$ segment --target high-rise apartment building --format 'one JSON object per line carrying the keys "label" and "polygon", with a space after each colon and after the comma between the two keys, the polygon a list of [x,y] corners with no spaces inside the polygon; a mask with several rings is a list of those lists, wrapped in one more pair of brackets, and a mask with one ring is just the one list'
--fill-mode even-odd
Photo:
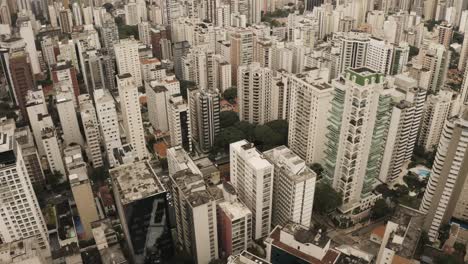
{"label": "high-rise apartment building", "polygon": [[139,97],[138,88],[135,79],[129,73],[116,76],[119,93],[120,103],[120,109],[122,113],[124,127],[126,132],[128,142],[131,144],[139,160],[142,160],[148,157],[145,141],[145,134],[141,115]]}
{"label": "high-rise apartment building", "polygon": [[308,71],[303,73],[289,76],[287,83],[290,94],[290,102],[288,144],[291,150],[293,151],[309,164],[314,163],[322,163],[325,156],[326,133],[328,124],[327,119],[328,113],[331,107],[330,103],[333,96],[333,88],[328,82],[327,71],[321,73],[320,71]]}
{"label": "high-rise apartment building", "polygon": [[372,192],[380,171],[380,167],[385,145],[385,131],[388,126],[391,107],[391,90],[384,85],[385,80],[383,75],[367,68],[347,69],[342,78],[333,80],[334,96],[332,100],[332,106],[328,120],[327,146],[324,164],[324,178],[332,185],[334,189],[342,194],[342,204],[339,210],[344,214],[348,214],[352,217],[352,221],[358,220],[374,203],[378,196]]}
{"label": "high-rise apartment building", "polygon": [[35,40],[35,36],[33,26],[33,21],[29,17],[25,16],[21,16],[17,19],[16,24],[19,29],[19,34],[21,38],[25,41],[26,45],[25,50],[29,56],[29,60],[31,68],[33,74],[37,74],[41,73],[41,68],[39,62],[39,58]]}
{"label": "high-rise apartment building", "polygon": [[226,200],[218,204],[218,235],[220,243],[220,247],[226,255],[236,255],[247,249],[252,237],[252,212],[242,203],[238,201],[235,189],[230,183],[226,182],[223,185],[223,191],[228,193],[224,198]]}
{"label": "high-rise apartment building", "polygon": [[237,87],[239,111],[239,119],[242,121],[246,121],[250,123],[261,124],[274,120],[272,108],[273,103],[271,86],[273,74],[272,69],[261,67],[259,63],[254,63],[238,67],[237,82]]}
{"label": "high-rise apartment building", "polygon": [[177,146],[181,145],[185,150],[191,152],[192,150],[191,124],[189,108],[187,104],[180,95],[173,95],[169,100],[167,109],[168,115],[168,119],[169,129],[171,141],[171,146]]}
{"label": "high-rise apartment building", "polygon": [[67,175],[63,160],[61,147],[59,143],[59,137],[58,133],[55,128],[51,117],[49,115],[41,117],[41,139],[47,159],[50,173],[58,172],[62,174],[62,179],[60,179],[60,182],[64,182],[66,180],[65,176]]}
{"label": "high-rise apartment building", "polygon": [[104,89],[94,90],[94,100],[102,138],[111,168],[114,164],[111,163],[113,159],[113,149],[122,147],[122,144],[120,136],[119,124],[118,117],[114,100],[112,96],[108,90]]}
{"label": "high-rise apartment building", "polygon": [[30,180],[33,185],[42,186],[45,184],[45,178],[41,162],[32,133],[29,127],[25,126],[16,129],[15,134],[15,138],[17,142],[21,149],[25,166]]}
{"label": "high-rise apartment building", "polygon": [[142,80],[140,66],[140,60],[138,50],[139,45],[137,40],[135,40],[132,36],[129,38],[120,40],[120,43],[114,45],[115,57],[118,71],[119,75],[128,74],[132,76],[137,87],[142,86]]}
{"label": "high-rise apartment building", "polygon": [[420,208],[421,212],[427,213],[423,227],[428,233],[430,240],[436,240],[441,226],[449,222],[452,217],[465,221],[468,219],[468,213],[467,209],[468,199],[467,191],[468,187],[467,179],[468,161],[467,145],[468,141],[468,112],[466,107],[460,116],[449,118],[445,123],[437,150],[437,152],[429,180]]}
{"label": "high-rise apartment building", "polygon": [[77,146],[72,146],[64,150],[65,161],[68,173],[68,178],[70,186],[78,212],[83,229],[83,234],[81,239],[88,240],[93,238],[91,223],[100,219],[99,218],[91,185],[88,175],[87,165],[86,165],[81,154],[81,147]]}
{"label": "high-rise apartment building", "polygon": [[198,89],[195,86],[188,89],[189,108],[191,127],[191,134],[193,143],[198,150],[204,153],[209,152],[214,144],[215,138],[220,130],[220,96],[218,92],[214,90]]}
{"label": "high-rise apartment building", "polygon": [[171,181],[173,200],[175,211],[177,230],[177,244],[190,254],[195,262],[199,264],[208,263],[219,256],[218,249],[217,215],[216,202],[206,189],[205,183],[201,175],[192,173],[190,170],[182,170],[171,176]]}
{"label": "high-rise apartment building", "polygon": [[285,146],[280,146],[263,153],[266,158],[274,165],[273,208],[272,222],[273,226],[279,225],[283,226],[290,222],[297,223],[309,227],[311,223],[314,195],[315,191],[316,173],[311,170],[301,158]]}
{"label": "high-rise apartment building", "polygon": [[101,34],[102,46],[113,54],[114,46],[115,44],[119,43],[119,38],[118,29],[114,19],[112,18],[110,19],[105,19],[102,23],[102,27],[100,28]]}
{"label": "high-rise apartment building", "polygon": [[74,96],[73,91],[67,86],[62,86],[58,88],[60,89],[56,95],[56,104],[61,126],[63,133],[63,138],[66,145],[73,143],[75,143],[83,146],[84,144],[83,138],[81,134],[75,109]]}
{"label": "high-rise apartment building", "polygon": [[101,150],[101,135],[99,129],[99,125],[98,120],[96,115],[96,111],[89,95],[90,94],[83,94],[79,96],[79,105],[80,113],[82,124],[84,130],[86,141],[86,149],[87,155],[93,168],[103,167],[103,160]]}
{"label": "high-rise apartment building", "polygon": [[431,42],[428,48],[422,52],[419,56],[422,61],[420,62],[424,69],[430,72],[430,77],[428,90],[436,94],[440,89],[444,87],[447,76],[448,67],[450,59],[449,51],[444,45]]}
{"label": "high-rise apartment building", "polygon": [[[110,175],[118,214],[129,250],[130,255],[133,263],[138,264],[147,263],[144,261],[150,259],[154,251],[149,249],[154,249],[158,251],[165,250],[173,251],[172,248],[158,243],[164,241],[171,241],[168,220],[169,217],[166,197],[168,193],[147,161],[133,162],[135,163],[126,164],[110,170]],[[209,238],[205,238],[204,244]]]}
{"label": "high-rise apartment building", "polygon": [[92,49],[94,50],[88,50],[81,56],[84,60],[84,68],[82,72],[83,77],[86,87],[88,94],[93,94],[94,90],[104,88],[106,85],[105,68],[103,62],[103,55],[98,50]]}
{"label": "high-rise apartment building", "polygon": [[61,30],[64,33],[69,33],[69,34],[73,32],[73,19],[71,10],[67,8],[68,9],[64,9],[59,12],[59,19]]}
{"label": "high-rise apartment building", "polygon": [[3,243],[9,243],[18,240],[34,236],[41,249],[50,254],[46,224],[44,220],[25,165],[21,148],[17,143],[14,136],[15,124],[13,120],[4,120],[0,124],[0,177],[2,184],[1,206],[2,212],[0,219],[0,236]]}
{"label": "high-rise apartment building", "polygon": [[442,23],[436,26],[436,30],[438,33],[438,43],[444,45],[446,49],[448,49],[452,41],[453,34],[454,28],[453,30],[453,25],[451,24],[446,21],[442,21]]}
{"label": "high-rise apartment building", "polygon": [[162,132],[166,132],[169,131],[168,110],[168,103],[170,95],[166,87],[158,84],[157,82],[150,82],[145,82],[147,99],[148,117],[150,122],[154,130],[158,130]]}
{"label": "high-rise apartment building", "polygon": [[245,204],[252,213],[253,233],[253,239],[259,239],[267,236],[270,232],[272,211],[273,189],[274,165],[264,158],[263,154],[256,149],[253,144],[245,140],[243,140],[230,144],[230,178],[238,193],[239,200]]}
{"label": "high-rise apartment building", "polygon": [[72,88],[73,93],[75,98],[72,100],[76,103],[76,99],[80,93],[77,77],[76,70],[72,62],[68,57],[66,61],[61,61],[51,67],[51,77],[53,81],[61,86],[65,85]]}
{"label": "high-rise apartment building", "polygon": [[254,56],[253,47],[253,43],[254,35],[253,31],[245,29],[238,29],[230,34],[230,61],[231,65],[233,85],[237,83],[238,67],[242,65],[247,65],[253,62],[253,54]]}
{"label": "high-rise apartment building", "polygon": [[403,169],[411,160],[414,148],[416,144],[418,133],[422,119],[424,103],[426,96],[426,90],[418,86],[418,81],[405,75],[397,75],[394,79],[395,90],[394,101],[394,105],[392,109],[389,127],[387,132],[385,152],[382,161],[379,179],[383,182],[390,183],[390,184],[402,179],[400,179]]}
{"label": "high-rise apartment building", "polygon": [[426,100],[424,104],[423,117],[422,115],[421,127],[419,131],[418,141],[418,145],[424,148],[426,152],[433,151],[435,146],[439,145],[440,138],[444,125],[445,121],[449,116],[452,104],[452,100],[453,94],[451,91],[444,90],[435,95],[429,95]]}
{"label": "high-rise apartment building", "polygon": [[11,53],[9,60],[9,66],[16,103],[19,107],[24,118],[27,119],[28,117],[26,109],[26,97],[29,90],[33,90],[34,86],[34,79],[29,57],[25,50],[19,50]]}
{"label": "high-rise apartment building", "polygon": [[392,67],[393,58],[394,46],[386,40],[374,38],[370,38],[367,49],[366,59],[365,66],[378,72],[386,74],[390,74]]}
{"label": "high-rise apartment building", "polygon": [[231,75],[232,74],[231,70],[231,66],[225,59],[222,55],[218,54],[217,54],[213,56],[213,74],[212,72],[213,80],[213,89],[216,89],[222,93],[226,90],[231,87],[232,82]]}
{"label": "high-rise apartment building", "polygon": [[339,33],[335,35],[333,41],[339,49],[339,58],[338,69],[337,75],[344,73],[345,70],[349,68],[355,68],[364,67],[366,62],[367,51],[370,39],[369,34],[360,32],[354,32],[350,31],[345,33]]}

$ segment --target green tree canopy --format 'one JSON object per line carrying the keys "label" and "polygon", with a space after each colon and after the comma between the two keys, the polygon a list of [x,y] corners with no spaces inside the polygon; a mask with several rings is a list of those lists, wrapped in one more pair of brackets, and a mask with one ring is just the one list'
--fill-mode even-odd
{"label": "green tree canopy", "polygon": [[377,219],[381,218],[385,216],[389,213],[389,208],[387,204],[384,199],[381,199],[377,200],[371,210],[371,218],[373,219]]}
{"label": "green tree canopy", "polygon": [[223,93],[223,98],[232,104],[235,103],[235,99],[237,98],[237,88],[233,87],[226,89]]}
{"label": "green tree canopy", "polygon": [[460,259],[453,255],[445,254],[440,256],[439,256],[435,258],[435,264],[463,264],[463,263]]}
{"label": "green tree canopy", "polygon": [[239,118],[237,113],[233,111],[224,111],[220,112],[220,124],[221,128],[226,128],[234,125],[239,122]]}
{"label": "green tree canopy", "polygon": [[315,211],[321,214],[325,214],[331,212],[342,204],[342,198],[341,194],[337,192],[329,185],[320,181],[316,186],[315,190],[314,199],[314,211]]}

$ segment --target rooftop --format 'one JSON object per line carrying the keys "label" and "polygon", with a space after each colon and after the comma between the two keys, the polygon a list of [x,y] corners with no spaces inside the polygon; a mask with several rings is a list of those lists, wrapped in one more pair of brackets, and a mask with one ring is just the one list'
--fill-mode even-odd
{"label": "rooftop", "polygon": [[233,221],[244,217],[250,214],[251,216],[251,211],[242,203],[237,201],[235,202],[223,202],[218,204],[219,208]]}
{"label": "rooftop", "polygon": [[149,164],[145,161],[141,161],[120,166],[110,170],[110,175],[113,183],[118,193],[123,205],[152,196],[166,191]]}
{"label": "rooftop", "polygon": [[316,177],[316,173],[309,168],[305,163],[305,161],[285,146],[280,146],[275,148],[268,151],[264,152],[264,155],[275,165],[276,169],[278,168],[282,170],[287,177],[291,180],[295,182],[301,182]]}

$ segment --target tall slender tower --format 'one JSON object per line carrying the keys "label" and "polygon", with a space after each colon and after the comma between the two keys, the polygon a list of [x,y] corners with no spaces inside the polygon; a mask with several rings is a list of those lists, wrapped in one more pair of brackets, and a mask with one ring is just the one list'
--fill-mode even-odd
{"label": "tall slender tower", "polygon": [[385,132],[388,126],[390,116],[391,102],[390,89],[385,89],[383,75],[367,68],[347,69],[342,78],[333,80],[334,96],[328,120],[329,124],[327,136],[328,140],[324,165],[324,172],[325,180],[329,181],[335,190],[342,194],[342,206],[338,209],[344,214],[349,214],[355,210],[364,211],[370,208],[378,197],[372,191],[380,171],[380,166],[385,146]]}
{"label": "tall slender tower", "polygon": [[215,137],[220,132],[220,96],[217,91],[211,90],[197,89],[196,87],[192,87],[188,93],[191,127],[192,131],[191,133],[194,144],[201,152],[205,153],[209,152],[214,144]]}
{"label": "tall slender tower", "polygon": [[145,141],[145,136],[141,114],[138,92],[138,89],[134,79],[130,74],[116,75],[120,99],[120,107],[123,118],[123,122],[129,144],[131,143],[139,160],[142,160],[148,157]]}
{"label": "tall slender tower", "polygon": [[3,244],[33,236],[36,237],[39,245],[44,251],[50,251],[49,247],[47,229],[34,192],[23,158],[22,150],[17,143],[14,137],[15,123],[11,118],[10,120],[2,120],[0,126],[0,162],[1,198],[0,207],[2,211],[0,218],[0,236]]}
{"label": "tall slender tower", "polygon": [[468,109],[465,108],[461,116],[450,118],[446,121],[439,144],[431,174],[420,208],[421,211],[426,213],[426,220],[423,227],[427,231],[431,240],[435,240],[438,236],[439,228],[453,217],[464,221],[468,220],[468,211],[466,205],[468,202],[468,150],[467,146],[468,140]]}
{"label": "tall slender tower", "polygon": [[133,36],[129,37],[131,38],[121,40],[119,44],[114,44],[114,47],[117,65],[118,73],[121,75],[129,73],[134,79],[135,85],[138,87],[142,85],[142,79],[141,75],[140,62],[138,50],[138,41],[135,40]]}

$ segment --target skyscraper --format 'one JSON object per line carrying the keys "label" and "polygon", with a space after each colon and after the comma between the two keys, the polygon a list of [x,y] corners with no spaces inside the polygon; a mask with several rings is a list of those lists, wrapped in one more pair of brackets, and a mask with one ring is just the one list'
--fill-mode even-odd
{"label": "skyscraper", "polygon": [[298,223],[304,226],[310,227],[312,214],[314,195],[315,191],[316,173],[311,170],[301,158],[285,146],[280,146],[263,153],[265,156],[274,166],[273,205],[274,203],[272,221],[273,226],[279,225],[283,226],[290,222]]}
{"label": "skyscraper", "polygon": [[426,97],[426,90],[418,86],[417,80],[411,78],[405,75],[398,75],[394,77],[395,92],[394,95],[394,105],[392,109],[391,117],[389,127],[387,132],[386,141],[385,153],[382,159],[381,169],[379,178],[382,181],[390,184],[398,181],[402,173],[404,166],[410,162],[416,142],[423,114],[424,101]]}
{"label": "skyscraper", "polygon": [[252,213],[253,239],[259,239],[267,236],[270,232],[272,211],[273,189],[274,167],[268,160],[264,159],[262,154],[255,148],[253,144],[245,140],[243,140],[230,144],[230,178],[234,187],[238,190],[238,199],[245,204]]}
{"label": "skyscraper", "polygon": [[158,130],[162,132],[166,132],[169,130],[168,111],[168,102],[170,97],[170,93],[168,91],[164,86],[160,85],[156,82],[145,82],[147,99],[148,117],[150,122],[154,130]]}
{"label": "skyscraper", "polygon": [[27,121],[28,118],[26,107],[26,97],[29,90],[33,90],[34,86],[34,79],[32,70],[29,58],[27,53],[23,49],[18,51],[14,51],[11,55],[10,53],[9,65],[16,102],[20,109],[23,116]]}
{"label": "skyscraper", "polygon": [[169,254],[174,250],[163,242],[171,239],[168,222],[169,217],[166,197],[168,193],[147,161],[140,161],[134,163],[126,164],[110,170],[110,176],[113,188],[116,204],[118,214],[133,263],[138,264],[146,263],[145,260],[151,260],[151,255],[156,254],[158,251],[164,254]]}
{"label": "skyscraper", "polygon": [[327,119],[329,109],[330,111],[333,88],[328,82],[327,70],[322,74],[318,71],[309,71],[299,74],[289,76],[290,102],[288,144],[291,150],[293,151],[308,163],[321,163],[325,156],[326,133],[328,124]]}
{"label": "skyscraper", "polygon": [[339,60],[338,75],[344,73],[345,70],[349,68],[355,68],[364,67],[366,62],[367,50],[370,38],[370,37],[367,33],[357,32],[348,32],[335,35],[333,40],[339,48]]}
{"label": "skyscraper", "polygon": [[142,160],[148,157],[145,141],[145,134],[141,115],[138,89],[135,80],[129,73],[116,76],[117,80],[120,100],[120,108],[122,112],[123,122],[129,144],[131,143],[136,153],[139,160]]}
{"label": "skyscraper", "polygon": [[219,257],[218,248],[217,215],[216,202],[207,190],[202,176],[198,174],[194,174],[189,170],[182,170],[171,176],[172,190],[177,226],[177,242],[198,264],[207,263]]}
{"label": "skyscraper", "polygon": [[351,221],[355,221],[362,217],[359,212],[364,212],[370,208],[378,197],[372,191],[380,171],[380,165],[384,151],[385,143],[385,134],[390,116],[391,102],[390,89],[385,89],[383,75],[367,68],[347,69],[341,78],[333,80],[334,96],[328,120],[328,128],[324,167],[324,178],[332,185],[334,189],[342,194],[342,204],[339,209],[341,213],[348,214],[352,217]]}
{"label": "skyscraper", "polygon": [[121,141],[118,118],[114,100],[111,94],[105,89],[94,90],[94,100],[96,107],[97,116],[99,121],[101,134],[107,155],[107,157],[111,167],[115,164],[111,163],[113,159],[112,155],[114,148],[119,148],[123,146]]}
{"label": "skyscraper", "polygon": [[138,42],[131,36],[130,38],[121,40],[119,44],[114,44],[115,56],[117,64],[117,67],[119,75],[127,74],[131,74],[134,79],[135,85],[138,87],[142,85],[142,80],[140,66],[140,62],[138,50]]}
{"label": "skyscraper", "polygon": [[437,240],[440,227],[444,224],[448,223],[452,216],[465,222],[468,218],[468,214],[466,205],[468,201],[467,189],[468,189],[467,177],[468,163],[468,156],[466,144],[468,141],[468,112],[466,107],[460,116],[449,118],[445,123],[438,147],[434,163],[429,180],[420,208],[421,211],[427,214],[423,228],[428,231],[429,238],[432,240]]}
{"label": "skyscraper", "polygon": [[214,90],[198,89],[195,87],[190,87],[188,93],[189,108],[191,127],[191,134],[193,142],[199,151],[205,153],[209,152],[214,144],[215,138],[220,130],[220,96],[218,92]]}
{"label": "skyscraper", "polygon": [[177,146],[181,145],[186,151],[191,152],[192,150],[191,124],[190,117],[189,108],[187,104],[180,95],[174,95],[170,97],[167,110],[168,114],[169,127],[171,142],[171,146]]}
{"label": "skyscraper", "polygon": [[61,86],[56,96],[56,101],[57,111],[59,115],[60,123],[63,133],[63,137],[66,145],[73,143],[75,143],[83,146],[84,144],[83,138],[81,134],[75,109],[74,96],[73,91],[67,86]]}
{"label": "skyscraper", "polygon": [[423,114],[421,122],[421,127],[419,131],[418,141],[418,145],[424,148],[425,152],[433,151],[435,147],[439,144],[440,137],[443,129],[445,120],[449,117],[450,111],[452,104],[452,99],[453,93],[450,91],[444,90],[435,95],[429,95],[426,100],[424,104]]}
{"label": "skyscraper", "polygon": [[93,168],[103,167],[103,160],[101,150],[101,135],[99,129],[99,125],[98,120],[96,115],[96,111],[89,95],[90,94],[83,94],[79,96],[79,104],[80,114],[85,135],[86,139],[86,144],[87,156],[91,163]]}
{"label": "skyscraper", "polygon": [[260,64],[255,62],[251,64],[238,67],[237,81],[237,85],[239,112],[239,119],[242,121],[246,121],[250,123],[261,124],[274,120],[272,109],[273,102],[271,90],[273,72],[268,68],[261,67]]}
{"label": "skyscraper", "polygon": [[22,151],[14,137],[15,125],[14,120],[9,120],[2,120],[0,127],[0,177],[2,184],[2,195],[1,202],[2,213],[0,217],[0,234],[3,243],[7,243],[33,236],[37,238],[37,242],[42,250],[50,253],[47,230],[40,208],[24,163]]}
{"label": "skyscraper", "polygon": [[238,29],[230,34],[230,61],[231,65],[233,85],[237,83],[238,67],[242,65],[246,65],[250,64],[253,60],[253,54],[254,56],[253,47],[253,41],[254,35],[251,30],[243,29]]}

